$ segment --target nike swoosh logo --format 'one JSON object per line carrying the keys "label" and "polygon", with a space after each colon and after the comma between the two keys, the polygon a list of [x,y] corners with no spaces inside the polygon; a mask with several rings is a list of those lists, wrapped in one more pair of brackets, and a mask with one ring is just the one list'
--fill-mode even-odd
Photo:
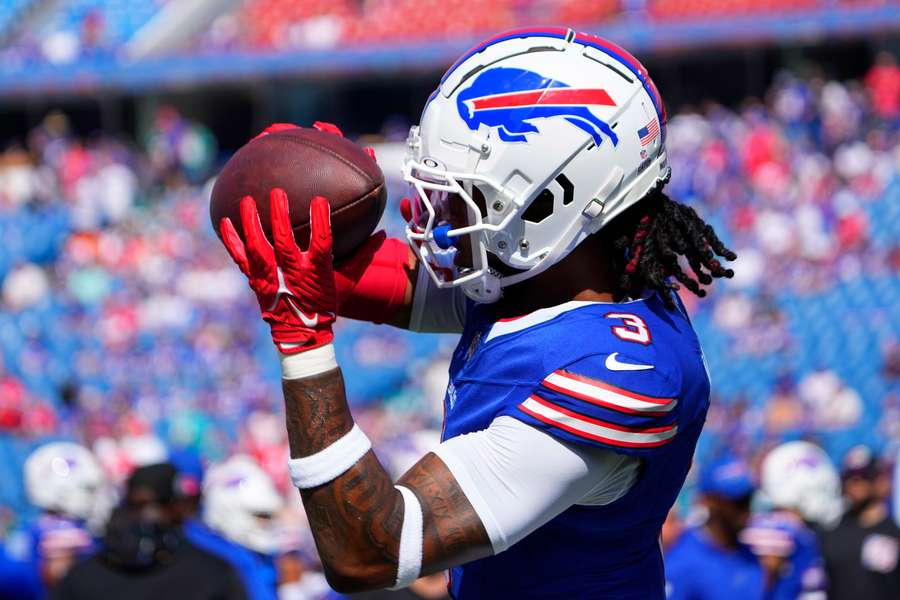
{"label": "nike swoosh logo", "polygon": [[612,371],[633,371],[653,369],[654,365],[648,365],[625,363],[619,361],[616,357],[618,356],[618,352],[615,352],[607,356],[605,363],[606,368]]}
{"label": "nike swoosh logo", "polygon": [[305,313],[296,306],[290,297],[285,297],[285,299],[296,314],[299,317],[306,327],[313,328],[317,326],[319,317],[318,313],[314,313],[312,317],[308,317]]}

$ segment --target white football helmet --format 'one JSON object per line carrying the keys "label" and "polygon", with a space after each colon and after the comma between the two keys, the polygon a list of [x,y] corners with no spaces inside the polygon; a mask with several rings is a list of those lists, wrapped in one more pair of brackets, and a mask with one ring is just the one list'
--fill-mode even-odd
{"label": "white football helmet", "polygon": [[795,441],[780,445],[768,453],[762,463],[761,490],[766,498],[777,508],[786,508],[798,511],[805,520],[827,525],[840,515],[841,507],[841,487],[839,475],[834,465],[826,453],[817,445],[804,441]]}
{"label": "white football helmet", "polygon": [[[514,31],[496,37],[472,49],[447,71],[426,105],[419,125],[411,129],[402,174],[412,188],[407,237],[422,263],[438,287],[460,287],[476,302],[496,302],[503,287],[531,278],[561,260],[581,242],[670,178],[665,149],[666,115],[659,93],[642,65],[626,51],[601,38],[564,29]],[[453,258],[455,245],[471,253],[463,267]]]}
{"label": "white football helmet", "polygon": [[115,494],[99,463],[87,448],[73,442],[52,442],[40,446],[31,453],[24,463],[24,483],[29,500],[40,509],[57,513],[69,518],[84,521],[94,532],[102,529],[115,503]]}
{"label": "white football helmet", "polygon": [[281,537],[275,526],[274,516],[282,509],[283,501],[272,480],[259,465],[246,455],[235,455],[224,462],[210,467],[204,480],[203,488],[204,520],[208,526],[231,541],[263,554],[271,554],[279,550]]}

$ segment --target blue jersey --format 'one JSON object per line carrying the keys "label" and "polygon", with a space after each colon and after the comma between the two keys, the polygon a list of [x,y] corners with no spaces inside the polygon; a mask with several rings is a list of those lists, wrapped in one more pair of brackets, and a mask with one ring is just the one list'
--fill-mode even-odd
{"label": "blue jersey", "polygon": [[185,536],[194,545],[215,555],[224,560],[234,567],[243,582],[249,600],[277,600],[277,572],[273,557],[260,554],[226,539],[199,521],[192,519],[186,522],[183,528]]}
{"label": "blue jersey", "polygon": [[731,550],[719,547],[705,533],[701,527],[685,531],[666,555],[667,597],[671,600],[759,600],[767,599],[765,574],[757,558],[748,547],[742,544],[737,549]]}
{"label": "blue jersey", "polygon": [[37,600],[46,597],[47,593],[41,574],[46,560],[64,556],[85,557],[95,552],[98,547],[97,541],[81,521],[53,514],[45,513],[38,516],[27,529],[17,530],[9,535],[3,548],[0,548],[0,600],[15,598],[29,598]]}
{"label": "blue jersey", "polygon": [[776,511],[771,513],[754,516],[749,526],[742,536],[751,546],[756,554],[762,556],[766,555],[782,557],[783,565],[778,577],[772,584],[768,598],[772,600],[795,600],[805,598],[824,597],[827,583],[823,560],[815,533],[798,517],[790,513],[782,511]]}
{"label": "blue jersey", "polygon": [[567,442],[597,446],[643,459],[638,480],[623,497],[606,506],[573,506],[504,552],[451,569],[450,591],[455,598],[570,598],[654,600],[664,598],[663,562],[658,540],[662,524],[684,481],[709,404],[709,382],[698,340],[680,302],[677,310],[667,310],[660,295],[626,303],[569,302],[514,319],[491,322],[486,307],[472,304],[467,312],[466,325],[450,365],[450,383],[445,398],[444,439],[485,429],[499,416],[511,416]]}
{"label": "blue jersey", "polygon": [[25,562],[9,554],[5,546],[0,546],[0,600],[39,600],[44,597],[44,588],[36,565],[30,562]]}

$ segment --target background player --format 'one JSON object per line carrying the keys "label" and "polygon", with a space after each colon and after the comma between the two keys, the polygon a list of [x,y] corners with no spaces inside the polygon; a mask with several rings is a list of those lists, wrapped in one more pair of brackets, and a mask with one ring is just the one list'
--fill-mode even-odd
{"label": "background player", "polygon": [[[352,284],[332,272],[328,204],[316,198],[311,207],[312,238],[307,253],[297,249],[289,223],[287,197],[278,189],[270,197],[274,248],[264,239],[253,198],[242,200],[243,244],[227,218],[220,226],[227,249],[250,281],[281,354],[293,481],[300,488],[322,561],[333,587],[341,591],[406,584],[423,574],[454,566],[451,588],[455,597],[556,597],[663,598],[659,529],[683,482],[708,406],[709,385],[700,349],[670,277],[702,296],[699,285],[730,274],[714,257],[735,258],[694,211],[667,198],[659,189],[669,178],[665,149],[665,111],[646,70],[626,52],[600,39],[565,30],[500,36],[464,56],[445,76],[412,134],[404,173],[416,190],[408,233],[420,261],[416,291],[382,298],[371,314],[390,315],[385,302],[410,311],[410,329],[463,329],[452,364],[443,444],[410,469],[394,487],[348,410],[332,344],[334,312]],[[393,274],[379,267],[376,277],[401,282],[415,269],[397,242],[385,242],[369,264],[395,263]],[[479,123],[463,116],[493,105],[510,111]],[[365,273],[350,294],[372,295]],[[677,260],[684,256],[697,280],[683,272]],[[563,190],[555,197],[551,181]],[[533,113],[521,111],[531,101]]]}
{"label": "background player", "polygon": [[61,580],[76,561],[97,549],[95,538],[101,534],[115,501],[114,492],[99,464],[89,450],[78,444],[70,442],[50,442],[39,447],[30,454],[24,465],[26,491],[32,504],[41,511],[28,528],[15,533],[8,539],[4,554],[7,560],[0,576],[0,590],[13,590],[22,598],[41,598]]}
{"label": "background player", "polygon": [[837,471],[823,450],[810,442],[795,441],[783,444],[770,451],[764,459],[761,468],[761,495],[771,506],[772,511],[754,516],[747,530],[742,533],[742,538],[760,558],[768,574],[770,598],[817,600],[825,597],[827,586],[823,559],[814,528],[833,526],[841,511],[840,483]]}
{"label": "background player", "polygon": [[273,525],[273,519],[283,505],[283,500],[269,476],[247,456],[236,455],[208,469],[203,484],[203,521],[191,520],[184,524],[185,537],[199,547],[218,556],[232,565],[241,577],[250,600],[274,600],[277,596],[277,575],[275,561],[282,540],[278,530]]}
{"label": "background player", "polygon": [[698,487],[705,514],[704,522],[683,532],[666,554],[667,597],[671,600],[715,600],[727,598],[745,600],[766,599],[769,586],[764,568],[749,546],[741,541],[741,533],[747,525],[750,517],[750,506],[755,488],[747,465],[741,461],[727,456],[710,464],[702,471]]}

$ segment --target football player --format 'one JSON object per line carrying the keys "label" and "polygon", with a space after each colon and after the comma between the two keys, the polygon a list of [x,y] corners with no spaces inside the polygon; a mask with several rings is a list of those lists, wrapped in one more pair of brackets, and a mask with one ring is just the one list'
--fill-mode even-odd
{"label": "football player", "polygon": [[[455,598],[664,598],[664,578],[658,533],[687,473],[708,406],[709,383],[700,346],[676,292],[681,284],[702,297],[701,285],[732,274],[715,257],[736,258],[693,209],[667,198],[666,116],[660,96],[643,66],[627,52],[603,39],[564,29],[507,32],[474,48],[450,68],[425,106],[420,125],[412,129],[403,174],[414,194],[400,208],[408,219],[407,244],[377,234],[350,260],[334,269],[328,203],[314,198],[310,210],[312,236],[306,252],[295,245],[284,191],[273,190],[269,199],[242,199],[243,241],[229,219],[219,224],[223,241],[255,292],[281,358],[293,482],[300,490],[326,574],[337,591],[407,585],[421,575],[451,569],[450,591]],[[332,343],[335,314],[379,323],[387,322],[414,330],[462,333],[450,369],[442,443],[394,483],[371,450],[369,439],[352,421]],[[264,238],[255,202],[270,201],[274,246]]]}
{"label": "football player", "polygon": [[699,501],[705,520],[685,530],[667,551],[666,560],[667,600],[768,600],[765,572],[758,558],[739,537],[748,523],[754,487],[747,464],[734,457],[724,456],[708,464],[702,469],[698,483]]}
{"label": "football player", "polygon": [[203,481],[203,523],[189,519],[184,528],[185,536],[197,546],[229,562],[239,574],[251,600],[276,600],[277,577],[275,557],[280,549],[280,537],[274,526],[274,518],[283,506],[283,500],[270,477],[248,455],[236,455],[210,468]]}
{"label": "football player", "polygon": [[[52,442],[40,446],[31,453],[24,463],[24,483],[28,498],[41,512],[27,530],[14,532],[6,544],[5,554],[11,559],[9,566],[18,565],[19,569],[9,569],[6,573],[13,574],[24,570],[29,571],[33,597],[40,598],[62,578],[76,561],[96,549],[95,537],[101,533],[115,501],[114,492],[98,462],[87,448],[73,442]],[[4,579],[0,576],[0,589],[5,589]],[[26,597],[21,587],[18,591]]]}
{"label": "football player", "polygon": [[773,600],[813,600],[825,598],[827,586],[823,559],[813,527],[832,526],[840,516],[841,506],[839,474],[827,454],[817,446],[807,441],[794,441],[777,446],[765,456],[761,469],[761,494],[772,507],[772,511],[752,517],[748,528],[742,534],[742,538],[760,558],[770,580],[769,597]]}

